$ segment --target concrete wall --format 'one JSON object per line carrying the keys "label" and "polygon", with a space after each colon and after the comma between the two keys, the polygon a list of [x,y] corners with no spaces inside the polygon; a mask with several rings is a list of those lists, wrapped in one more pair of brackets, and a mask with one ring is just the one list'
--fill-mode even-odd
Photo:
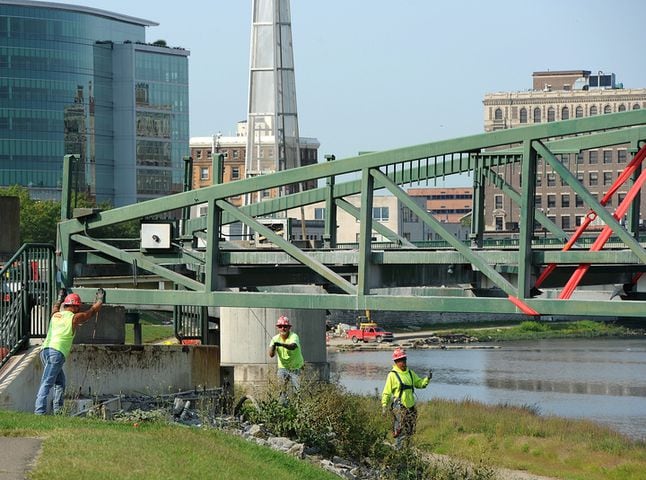
{"label": "concrete wall", "polygon": [[[67,380],[66,397],[91,394],[161,394],[191,389],[197,386],[211,388],[221,386],[219,347],[213,346],[149,345],[137,346],[75,345],[64,368]],[[42,366],[38,355],[40,348],[34,347],[3,368],[0,377],[0,409],[23,411],[33,411],[35,398],[42,374]]]}
{"label": "concrete wall", "polygon": [[2,227],[0,230],[0,260],[4,255],[8,258],[16,252],[20,246],[20,202],[18,197],[0,196],[0,212],[2,212]]}
{"label": "concrete wall", "polygon": [[[325,340],[325,310],[306,310],[259,308],[251,309],[221,307],[220,312],[221,346],[222,350],[222,364],[233,368],[234,384],[250,386],[264,384],[275,375],[276,359],[268,356],[267,352],[270,340],[278,332],[275,326],[279,316],[286,315],[293,326],[291,330],[299,335],[301,346],[307,369],[311,370],[320,378],[329,379],[329,368]],[[283,293],[304,293],[317,291],[318,287],[310,286],[286,286],[266,288],[262,290]]]}

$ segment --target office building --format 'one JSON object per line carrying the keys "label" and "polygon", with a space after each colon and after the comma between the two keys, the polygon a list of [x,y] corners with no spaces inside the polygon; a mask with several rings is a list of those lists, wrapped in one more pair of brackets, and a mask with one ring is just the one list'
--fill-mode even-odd
{"label": "office building", "polygon": [[[646,88],[629,89],[616,82],[615,73],[593,73],[587,70],[533,72],[533,89],[526,91],[491,93],[484,96],[484,127],[487,132],[533,124],[578,118],[646,108]],[[559,155],[560,159],[588,190],[600,200],[633,156],[628,144],[583,151],[577,154]],[[539,158],[537,166],[535,207],[542,210],[556,225],[566,231],[571,231],[581,224],[589,208],[551,168],[543,159]],[[512,231],[517,230],[520,208],[503,194],[501,190],[488,183],[485,196],[485,230]],[[519,192],[520,164],[495,168],[508,183]],[[611,212],[625,196],[629,187],[625,184],[605,207]],[[641,211],[645,212],[646,195],[641,197]]]}
{"label": "office building", "polygon": [[[190,150],[193,161],[193,188],[199,188],[213,184],[212,158],[213,152],[222,153],[224,157],[223,182],[233,181],[246,178],[245,161],[248,141],[247,136],[247,121],[242,121],[237,124],[236,135],[227,136],[219,134],[203,137],[191,137],[190,142]],[[315,138],[299,137],[299,146],[300,164],[303,166],[316,164],[318,160],[318,149],[321,143]],[[261,200],[275,197],[278,189],[274,193],[268,190],[260,193]],[[234,206],[241,206],[244,200],[240,197],[229,199]],[[304,189],[316,188],[316,181],[304,182]]]}
{"label": "office building", "polygon": [[158,25],[151,21],[93,8],[56,3],[25,1],[2,1],[0,10],[0,186],[21,185],[28,187],[33,198],[60,199],[63,155],[76,154],[73,183],[76,189],[115,206],[121,206],[181,191],[184,168],[182,158],[189,152],[188,108],[188,51],[181,48],[169,48],[163,40],[146,43],[146,27]]}
{"label": "office building", "polygon": [[426,201],[426,210],[442,223],[458,223],[467,215],[472,211],[473,199],[473,192],[471,188],[463,187],[420,187],[416,188],[409,188],[407,191],[408,195],[414,197],[423,197]]}

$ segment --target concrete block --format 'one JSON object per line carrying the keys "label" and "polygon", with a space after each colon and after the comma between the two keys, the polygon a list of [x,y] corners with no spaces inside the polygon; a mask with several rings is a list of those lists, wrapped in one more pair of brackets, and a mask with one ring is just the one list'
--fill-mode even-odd
{"label": "concrete block", "polygon": [[[113,306],[106,303],[98,313],[85,323],[78,328],[75,335],[74,344],[106,344],[123,345],[125,342],[125,308],[121,306]],[[83,310],[87,310],[90,305],[84,305]]]}

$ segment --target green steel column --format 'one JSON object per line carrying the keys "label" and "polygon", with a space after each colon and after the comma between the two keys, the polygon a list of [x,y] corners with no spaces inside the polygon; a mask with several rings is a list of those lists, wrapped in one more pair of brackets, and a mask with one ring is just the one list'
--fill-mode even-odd
{"label": "green steel column", "polygon": [[[57,256],[56,260],[58,269],[61,273],[61,282],[63,286],[70,286],[72,281],[68,273],[68,266],[73,264],[73,257],[72,243],[69,237],[61,232],[61,225],[60,222],[57,226],[57,235],[56,246]],[[76,160],[75,155],[65,155],[63,163],[63,172],[61,198],[61,221],[72,219],[72,210],[71,206],[72,192],[72,170]]]}
{"label": "green steel column", "polygon": [[[325,205],[325,222],[323,239],[324,241],[324,248],[336,248],[337,242],[337,213],[336,204],[334,200],[334,194],[335,176],[330,176],[326,178]],[[329,162],[335,160],[335,155],[325,155],[325,160]]]}
{"label": "green steel column", "polygon": [[485,221],[484,213],[485,207],[485,177],[483,169],[483,159],[474,154],[476,166],[474,170],[473,192],[472,219],[470,236],[472,248],[482,248],[483,244],[483,237]]}
{"label": "green steel column", "polygon": [[[206,240],[207,246],[205,268],[205,290],[208,292],[218,290],[218,273],[219,245],[221,233],[221,227],[222,211],[214,199],[210,199],[208,203],[207,230]],[[214,184],[221,184],[223,180],[224,155],[221,152],[212,156],[212,176]]]}
{"label": "green steel column", "polygon": [[367,277],[370,275],[371,259],[371,248],[373,209],[373,196],[374,180],[368,168],[362,169],[361,188],[361,208],[360,229],[359,248],[358,269],[357,292],[359,296],[369,295],[370,291],[370,283]]}
{"label": "green steel column", "polygon": [[518,297],[522,299],[530,297],[532,268],[532,238],[534,233],[535,185],[537,156],[536,151],[532,146],[532,139],[526,138],[523,144],[523,156],[521,168],[521,207],[519,223],[520,234],[519,245],[518,268]]}
{"label": "green steel column", "polygon": [[72,218],[71,202],[72,194],[72,167],[76,160],[75,155],[65,155],[63,163],[63,172],[61,198],[61,220],[67,220]]}
{"label": "green steel column", "polygon": [[[186,192],[192,190],[192,175],[193,159],[189,156],[185,156],[183,159],[185,163],[183,192]],[[186,222],[190,217],[190,206],[187,206],[182,209],[182,235],[186,234]]]}

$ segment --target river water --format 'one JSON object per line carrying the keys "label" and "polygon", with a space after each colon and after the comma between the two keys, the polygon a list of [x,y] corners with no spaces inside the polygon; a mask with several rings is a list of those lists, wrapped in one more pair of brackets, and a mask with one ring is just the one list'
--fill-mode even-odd
{"label": "river water", "polygon": [[[540,414],[592,420],[609,426],[633,438],[646,440],[646,338],[633,339],[603,339],[549,340],[499,343],[497,349],[424,349],[408,351],[408,366],[422,376],[432,368],[433,380],[427,389],[416,391],[418,399],[422,401],[437,398],[456,400],[469,399],[489,404],[507,404],[534,407]],[[391,351],[331,352],[328,357],[332,374],[349,392],[364,394],[380,393],[391,363]]]}

